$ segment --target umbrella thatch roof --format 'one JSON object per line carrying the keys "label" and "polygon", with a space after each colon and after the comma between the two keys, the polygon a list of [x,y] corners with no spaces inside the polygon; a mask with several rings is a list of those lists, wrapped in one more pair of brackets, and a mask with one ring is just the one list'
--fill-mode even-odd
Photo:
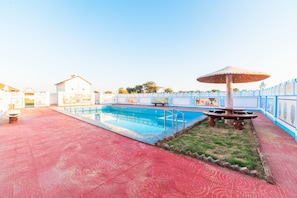
{"label": "umbrella thatch roof", "polygon": [[0,90],[6,91],[9,92],[18,92],[19,90],[15,88],[2,83],[0,83]]}
{"label": "umbrella thatch roof", "polygon": [[220,70],[201,76],[196,79],[200,82],[211,83],[226,83],[226,75],[232,75],[232,82],[235,83],[245,83],[258,81],[263,80],[271,76],[270,75],[270,74],[265,73],[246,69],[239,68],[231,66],[229,66]]}
{"label": "umbrella thatch roof", "polygon": [[232,94],[233,94],[232,88],[232,84],[235,83],[242,83],[253,82],[263,80],[271,76],[269,75],[271,74],[244,69],[239,68],[231,66],[229,66],[219,70],[202,76],[198,78],[197,77],[197,81],[208,83],[225,83],[226,85],[226,107],[229,108],[233,108],[233,98]]}

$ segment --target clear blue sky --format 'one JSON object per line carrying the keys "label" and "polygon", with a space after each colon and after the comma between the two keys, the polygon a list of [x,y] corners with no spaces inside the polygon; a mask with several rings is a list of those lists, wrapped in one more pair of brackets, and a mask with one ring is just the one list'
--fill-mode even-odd
{"label": "clear blue sky", "polygon": [[[247,69],[270,73],[271,77],[265,81],[268,87],[290,80],[297,77],[297,0],[291,0],[211,0],[86,0],[0,0],[0,82],[16,87],[23,91],[27,86],[37,91],[45,91],[55,92],[55,84],[69,78],[71,74],[79,75],[92,83],[92,90],[97,90],[103,92],[109,90],[115,92],[121,87],[133,87],[153,80],[159,86],[171,88],[175,91],[206,90],[216,89],[225,90],[225,85],[220,85],[201,83],[195,79],[200,76],[220,69],[230,65]],[[233,85],[240,89],[258,89],[261,82]]]}

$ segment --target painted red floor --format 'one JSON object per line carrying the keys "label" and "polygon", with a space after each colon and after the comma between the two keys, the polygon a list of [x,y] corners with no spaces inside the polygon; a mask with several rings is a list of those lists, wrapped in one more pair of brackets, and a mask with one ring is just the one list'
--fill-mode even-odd
{"label": "painted red floor", "polygon": [[260,141],[267,156],[276,181],[276,185],[269,184],[264,181],[207,163],[171,153],[149,145],[132,140],[64,115],[47,108],[26,108],[21,110],[22,114],[17,123],[9,124],[6,117],[0,119],[0,197],[114,197],[118,198],[125,197],[168,197],[172,198],[189,197],[271,197],[279,198],[284,197],[297,197],[296,181],[297,169],[297,145],[293,138],[274,125],[271,121],[261,114],[253,121],[259,136]]}

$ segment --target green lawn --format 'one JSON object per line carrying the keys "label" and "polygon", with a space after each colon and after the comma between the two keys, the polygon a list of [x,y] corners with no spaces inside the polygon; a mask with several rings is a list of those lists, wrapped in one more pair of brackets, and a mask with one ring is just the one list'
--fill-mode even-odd
{"label": "green lawn", "polygon": [[256,170],[263,175],[264,173],[262,165],[257,149],[257,142],[253,133],[251,121],[246,121],[243,130],[235,130],[232,125],[227,125],[222,122],[217,123],[216,127],[209,127],[207,121],[203,121],[202,123],[179,136],[171,140],[166,142],[170,146],[179,149],[174,149],[175,152],[180,151],[184,151],[181,153],[185,153],[188,151],[201,155],[203,154],[208,157],[209,156],[214,159],[218,159],[222,161],[228,162],[232,165],[237,165],[241,167],[246,167],[251,170]]}

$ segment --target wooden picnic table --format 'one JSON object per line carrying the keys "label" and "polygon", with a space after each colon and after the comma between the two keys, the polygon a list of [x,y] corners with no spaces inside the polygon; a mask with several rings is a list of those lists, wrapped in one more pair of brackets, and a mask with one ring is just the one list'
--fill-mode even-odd
{"label": "wooden picnic table", "polygon": [[209,126],[210,126],[214,127],[216,123],[216,120],[227,119],[235,120],[234,121],[234,128],[240,130],[244,129],[243,128],[245,118],[246,119],[252,119],[257,117],[257,115],[253,114],[227,114],[221,113],[207,112],[203,112],[204,114],[208,116],[208,120]]}
{"label": "wooden picnic table", "polygon": [[232,114],[236,112],[240,112],[245,110],[242,108],[232,108],[224,107],[222,108],[217,108],[218,110],[225,111],[226,114]]}
{"label": "wooden picnic table", "polygon": [[21,111],[19,110],[8,110],[5,114],[8,118],[9,116],[9,123],[13,123],[17,122],[18,118],[19,115],[20,117]]}
{"label": "wooden picnic table", "polygon": [[226,111],[225,110],[217,109],[213,109],[209,110],[209,112],[223,114],[225,114]]}
{"label": "wooden picnic table", "polygon": [[238,108],[217,108],[213,109],[210,109],[209,112],[224,114],[251,114],[254,112],[246,111],[244,110],[246,109]]}
{"label": "wooden picnic table", "polygon": [[167,104],[169,103],[161,102],[152,102],[152,105],[153,103],[156,107],[158,104],[161,104],[163,107],[166,103]]}

